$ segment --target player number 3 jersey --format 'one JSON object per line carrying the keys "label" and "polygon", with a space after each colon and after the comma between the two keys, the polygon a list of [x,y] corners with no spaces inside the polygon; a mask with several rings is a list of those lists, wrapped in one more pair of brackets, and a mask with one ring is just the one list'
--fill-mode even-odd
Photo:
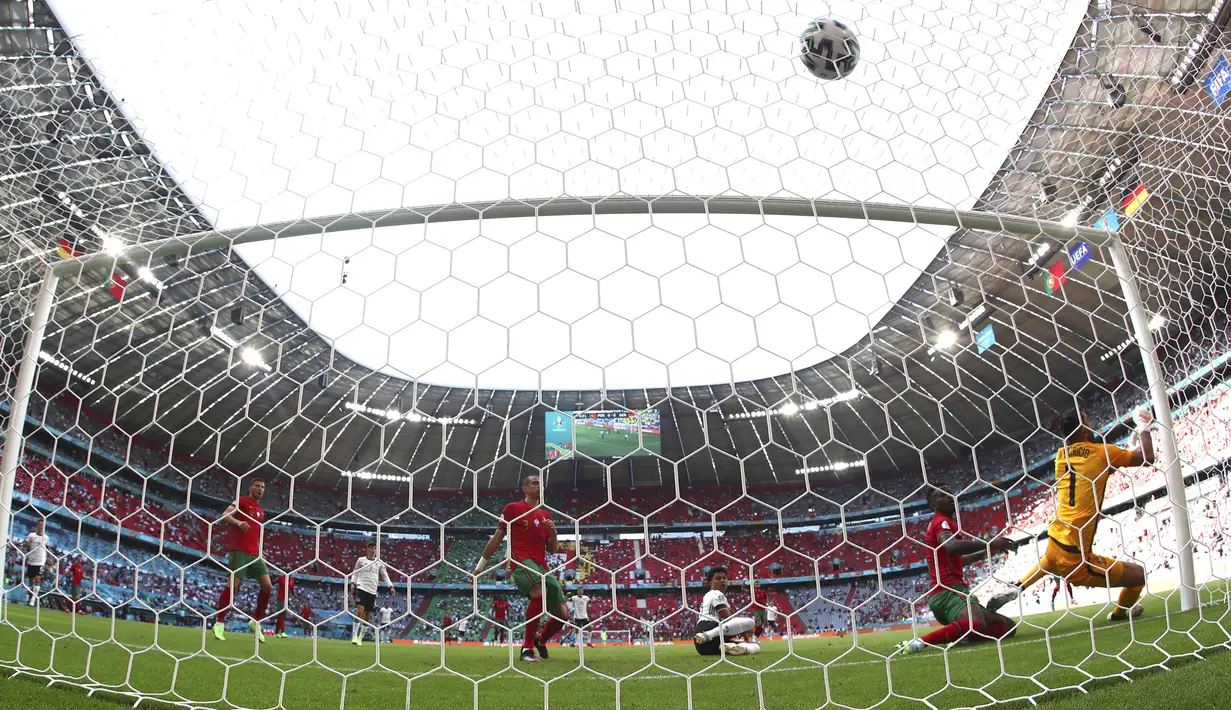
{"label": "player number 3 jersey", "polygon": [[546,559],[546,547],[550,534],[551,515],[541,508],[533,508],[521,500],[506,504],[501,517],[502,524],[508,524],[508,533],[511,540],[511,555],[515,562],[534,561],[545,569],[548,567]]}

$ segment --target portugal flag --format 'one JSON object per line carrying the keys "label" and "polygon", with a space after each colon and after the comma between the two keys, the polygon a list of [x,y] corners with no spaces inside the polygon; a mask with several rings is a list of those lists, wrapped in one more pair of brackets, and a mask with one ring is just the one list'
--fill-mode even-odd
{"label": "portugal flag", "polygon": [[112,273],[111,280],[111,284],[109,290],[112,295],[119,300],[122,300],[127,283],[127,278],[123,273],[117,270]]}
{"label": "portugal flag", "polygon": [[61,259],[67,259],[82,255],[84,253],[76,248],[76,244],[65,237],[60,237],[58,245],[57,252]]}
{"label": "portugal flag", "polygon": [[1130,217],[1140,210],[1143,205],[1150,195],[1144,183],[1140,182],[1130,190],[1126,190],[1121,202],[1121,206],[1124,211],[1126,217]]}
{"label": "portugal flag", "polygon": [[1066,272],[1064,267],[1063,260],[1057,260],[1044,275],[1044,280],[1045,290],[1049,295],[1054,294],[1060,291],[1063,285],[1067,281]]}

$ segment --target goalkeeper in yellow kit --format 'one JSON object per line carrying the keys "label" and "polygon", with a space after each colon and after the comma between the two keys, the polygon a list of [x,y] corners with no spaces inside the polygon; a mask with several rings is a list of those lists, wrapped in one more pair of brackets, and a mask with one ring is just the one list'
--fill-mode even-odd
{"label": "goalkeeper in yellow kit", "polygon": [[990,599],[986,608],[994,611],[1018,597],[1021,592],[1048,574],[1054,575],[1073,585],[1089,587],[1122,587],[1117,607],[1109,616],[1109,620],[1120,620],[1141,615],[1144,607],[1137,603],[1145,584],[1145,571],[1141,565],[1094,554],[1092,548],[1108,480],[1115,469],[1153,465],[1155,458],[1150,426],[1154,419],[1148,410],[1139,410],[1133,415],[1140,446],[1130,451],[1113,445],[1094,442],[1089,419],[1084,413],[1071,415],[1063,422],[1063,430],[1070,433],[1064,446],[1058,450],[1055,461],[1056,479],[1056,517],[1049,527],[1047,546],[1037,566],[1010,589]]}

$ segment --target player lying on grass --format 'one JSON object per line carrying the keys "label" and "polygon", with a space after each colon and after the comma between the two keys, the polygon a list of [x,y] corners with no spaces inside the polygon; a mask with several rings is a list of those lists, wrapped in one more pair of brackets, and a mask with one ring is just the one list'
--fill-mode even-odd
{"label": "player lying on grass", "polygon": [[[550,514],[541,507],[541,480],[539,476],[528,476],[521,488],[525,499],[507,504],[503,510],[500,523],[487,544],[473,571],[475,578],[486,569],[492,556],[498,551],[507,531],[511,539],[511,554],[514,567],[512,578],[519,591],[529,598],[525,636],[520,657],[523,662],[535,662],[549,657],[547,642],[562,629],[569,614],[563,590],[558,579],[548,573],[546,555],[556,553],[558,546],[557,532]],[[544,610],[544,594],[549,615],[539,635],[540,617]]]}
{"label": "player lying on grass", "polygon": [[988,608],[994,610],[1018,598],[1021,592],[1047,575],[1053,575],[1072,585],[1101,588],[1122,587],[1116,607],[1107,618],[1113,621],[1139,616],[1144,608],[1137,602],[1145,585],[1145,569],[1140,565],[1093,554],[1092,548],[1108,480],[1115,469],[1153,465],[1155,457],[1150,429],[1154,418],[1149,410],[1139,409],[1133,417],[1137,430],[1134,436],[1140,447],[1128,450],[1110,444],[1096,443],[1088,416],[1083,413],[1075,413],[1062,422],[1062,430],[1069,434],[1064,447],[1058,450],[1055,460],[1056,482],[1056,517],[1049,527],[1047,545],[1038,565],[1010,589],[989,600]]}
{"label": "player lying on grass", "polygon": [[725,596],[728,585],[728,574],[725,567],[712,567],[707,573],[706,578],[710,588],[703,597],[694,639],[695,648],[700,655],[711,656],[724,654],[735,656],[754,655],[760,652],[759,644],[747,641],[739,642],[732,640],[750,634],[757,624],[753,619],[734,615]]}
{"label": "player lying on grass", "polygon": [[963,640],[984,640],[1010,637],[1014,632],[1014,622],[1001,615],[984,609],[970,591],[964,579],[964,564],[982,559],[990,553],[994,554],[1012,549],[1012,542],[1000,536],[988,543],[968,537],[956,526],[957,500],[949,491],[936,487],[929,493],[928,502],[934,513],[925,536],[925,544],[933,551],[929,557],[929,574],[931,585],[927,604],[942,627],[918,639],[900,642],[895,649],[904,654],[917,653],[931,646],[953,643]]}

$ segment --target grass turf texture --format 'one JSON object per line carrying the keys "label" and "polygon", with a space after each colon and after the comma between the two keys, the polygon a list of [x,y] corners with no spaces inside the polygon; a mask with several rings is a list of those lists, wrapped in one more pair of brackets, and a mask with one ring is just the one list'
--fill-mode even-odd
{"label": "grass turf texture", "polygon": [[661,454],[661,434],[642,433],[642,443],[639,443],[637,433],[628,431],[629,437],[626,442],[622,429],[608,432],[606,438],[601,438],[601,428],[579,425],[575,425],[576,450],[581,454],[598,458],[619,458],[633,453],[641,446],[641,454],[646,455],[650,453]]}
{"label": "grass turf texture", "polygon": [[[512,662],[510,649],[496,647],[372,646],[357,649],[345,642],[272,639],[258,649],[251,635],[231,633],[223,644],[199,631],[77,616],[75,637],[67,634],[75,620],[60,612],[43,612],[35,629],[33,609],[9,606],[9,623],[0,628],[0,665],[22,665],[29,674],[93,681],[91,687],[140,692],[198,706],[264,708],[282,704],[289,709],[338,708],[344,695],[346,708],[387,708],[410,707],[470,708],[498,709],[543,708],[546,701],[556,708],[686,708],[722,708],[818,708],[830,701],[851,707],[924,707],[921,697],[942,708],[984,705],[996,700],[1041,698],[1051,689],[1095,688],[1112,679],[1139,677],[1139,670],[1170,666],[1204,648],[1226,645],[1230,639],[1222,589],[1209,589],[1200,612],[1177,613],[1178,601],[1147,600],[1147,615],[1133,624],[1107,624],[1099,606],[1035,617],[998,650],[994,644],[966,645],[886,661],[883,657],[908,633],[860,634],[856,647],[853,637],[797,640],[789,656],[787,642],[768,642],[758,657],[726,661],[698,657],[689,646],[655,646],[653,667],[648,647],[585,649],[586,669],[579,666],[577,649],[553,647],[551,660],[535,666]],[[1175,705],[1174,680],[1150,680],[1132,699],[1137,707]],[[1182,666],[1190,676],[1220,678],[1213,666],[1202,662]],[[1056,707],[1093,707],[1094,695],[1062,700]],[[28,693],[22,680],[7,680],[3,693]],[[1224,694],[1197,699],[1200,707],[1219,706]],[[1229,659],[1220,653],[1213,662],[1225,670]],[[32,710],[39,704],[2,704]],[[46,707],[63,707],[68,704],[54,699]]]}

